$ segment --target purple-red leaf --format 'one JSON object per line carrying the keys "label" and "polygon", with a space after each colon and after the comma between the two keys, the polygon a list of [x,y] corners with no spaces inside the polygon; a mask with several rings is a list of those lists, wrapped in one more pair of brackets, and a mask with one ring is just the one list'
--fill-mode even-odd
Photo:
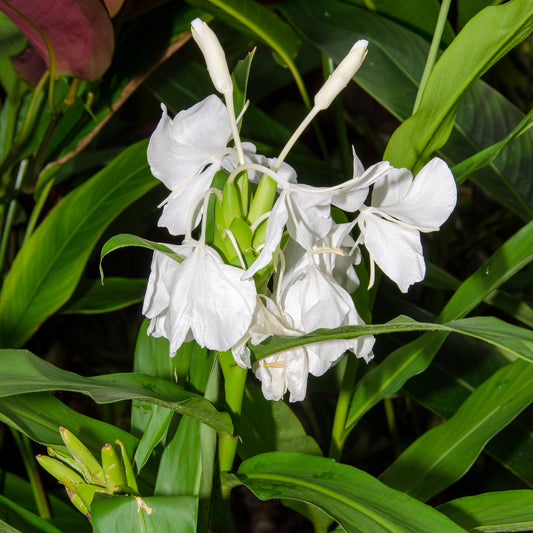
{"label": "purple-red leaf", "polygon": [[0,0],[0,9],[15,23],[50,67],[50,59],[46,38],[50,43],[56,62],[57,73],[71,75],[84,79],[92,80],[101,76],[110,65],[114,47],[113,29],[109,14],[101,0],[55,0],[51,3],[40,0]]}

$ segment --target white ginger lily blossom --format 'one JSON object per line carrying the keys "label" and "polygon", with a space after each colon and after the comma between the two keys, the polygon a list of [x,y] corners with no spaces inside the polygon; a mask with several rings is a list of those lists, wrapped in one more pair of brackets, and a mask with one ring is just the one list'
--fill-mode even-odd
{"label": "white ginger lily blossom", "polygon": [[387,276],[396,283],[402,292],[407,292],[410,285],[423,279],[425,275],[425,265],[419,233],[437,231],[447,219],[455,207],[457,199],[457,190],[453,175],[447,164],[439,158],[434,158],[423,167],[414,180],[411,172],[406,169],[392,169],[374,184],[370,206],[362,206],[357,221],[361,232],[358,242],[364,244],[368,251],[372,262],[376,263]]}
{"label": "white ginger lily blossom", "polygon": [[388,162],[380,162],[370,167],[365,172],[359,160],[354,153],[354,176],[349,180],[335,187],[315,187],[304,184],[283,183],[280,179],[281,192],[273,207],[267,223],[264,246],[259,256],[244,275],[248,278],[270,263],[273,254],[279,247],[285,225],[290,236],[306,249],[310,249],[316,241],[326,236],[332,228],[331,205],[335,206],[346,211],[355,212],[361,207],[369,192],[369,186],[385,174],[392,168]]}
{"label": "white ginger lily blossom", "polygon": [[249,348],[245,344],[248,339],[255,345],[272,335],[300,336],[320,328],[334,328],[347,325],[362,325],[363,322],[356,311],[351,297],[333,278],[320,270],[316,263],[312,253],[306,252],[307,267],[289,271],[295,274],[278,294],[275,301],[264,296],[264,303],[259,301],[247,336],[232,349],[235,360],[242,367],[251,367],[262,384],[262,390],[266,399],[279,400],[289,390],[291,403],[305,399],[308,372],[318,377],[325,373],[349,349],[367,361],[371,359],[374,339],[371,335],[349,340],[337,339],[313,343],[289,349],[266,357],[251,365]]}
{"label": "white ginger lily blossom", "polygon": [[142,313],[151,320],[147,333],[156,337],[166,337],[170,342],[170,354],[172,357],[183,343],[194,339],[200,346],[219,351],[226,351],[242,339],[250,325],[256,304],[256,289],[253,280],[242,281],[242,269],[225,264],[217,252],[202,242],[190,242],[180,245],[166,245],[185,260],[179,262],[155,250]]}
{"label": "white ginger lily blossom", "polygon": [[[157,225],[167,228],[172,235],[180,235],[185,233],[189,207],[202,194],[209,188],[216,172],[221,169],[231,172],[237,165],[237,149],[227,146],[232,137],[230,125],[225,105],[216,95],[211,95],[190,108],[180,112],[172,119],[168,116],[166,108],[162,103],[163,114],[160,121],[150,139],[147,155],[152,174],[172,191],[164,203],[164,210]],[[255,146],[250,143],[244,143],[245,156],[251,161],[255,161]],[[200,222],[196,217],[194,226]]]}
{"label": "white ginger lily blossom", "polygon": [[316,265],[322,272],[344,288],[351,295],[360,284],[353,265],[361,261],[360,253],[350,253],[353,249],[355,242],[349,234],[353,227],[353,222],[343,224],[334,224],[326,236],[315,243],[312,248],[306,250],[290,237],[282,253],[282,257],[285,265],[276,280],[277,291],[283,291],[294,277],[308,268],[311,259]]}

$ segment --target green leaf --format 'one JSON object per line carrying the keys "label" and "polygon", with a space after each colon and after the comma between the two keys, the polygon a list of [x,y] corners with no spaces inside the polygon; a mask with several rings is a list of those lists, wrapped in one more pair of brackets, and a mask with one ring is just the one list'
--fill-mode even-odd
{"label": "green leaf", "polygon": [[109,403],[121,400],[140,399],[152,404],[164,406],[177,412],[197,419],[223,434],[233,434],[233,428],[229,414],[217,411],[212,404],[200,396],[185,390],[166,380],[140,374],[111,374],[93,377],[83,377],[71,372],[59,369],[24,350],[0,350],[0,364],[5,370],[0,381],[0,397],[53,390],[68,390],[88,395],[98,403]]}
{"label": "green leaf", "polygon": [[240,439],[238,446],[238,452],[241,458],[246,459],[258,454],[273,451],[295,451],[315,455],[322,455],[320,448],[314,439],[306,433],[298,418],[292,411],[288,405],[282,402],[266,401],[259,387],[248,386],[245,390],[239,432]]}
{"label": "green leaf", "polygon": [[[169,342],[166,338],[162,337],[157,338],[147,334],[147,329],[149,325],[150,321],[146,318],[142,324],[137,339],[134,361],[134,371],[153,376],[168,379],[175,374],[175,364],[177,361],[176,357],[172,358],[169,355],[170,351]],[[132,403],[131,422],[131,427],[133,432],[137,435],[142,436],[146,432],[152,416],[152,412],[155,406],[134,399]]]}
{"label": "green leaf", "polygon": [[[411,379],[405,384],[404,389],[414,400],[443,418],[448,419],[457,411],[472,392],[498,370],[509,363],[505,357],[476,340],[450,337],[446,342],[436,358],[424,373]],[[526,411],[491,440],[485,448],[485,452],[526,483],[533,487],[533,429]],[[511,441],[513,446],[508,446]]]}
{"label": "green leaf", "polygon": [[0,494],[0,532],[5,533],[31,531],[37,533],[62,533],[59,529],[37,515],[29,511]]}
{"label": "green leaf", "polygon": [[[346,434],[352,429],[364,413],[386,396],[399,390],[409,378],[425,370],[430,364],[446,337],[443,333],[426,333],[421,337],[394,351],[380,364],[365,375],[357,384],[347,417]],[[469,313],[488,295],[533,259],[533,221],[520,230],[505,243],[473,274],[462,284],[439,315],[439,320],[446,321],[455,320]]]}
{"label": "green leaf", "polygon": [[151,411],[151,415],[149,420],[143,433],[134,457],[134,462],[137,472],[140,472],[154,449],[164,437],[167,431],[174,414],[175,413],[171,410],[161,406],[153,405]]}
{"label": "green leaf", "polygon": [[57,205],[22,247],[5,279],[0,296],[0,345],[4,347],[18,347],[26,342],[43,321],[65,303],[73,292],[93,248],[102,232],[122,210],[153,187],[157,182],[151,175],[145,158],[146,140],[130,147],[98,174],[68,195]]}
{"label": "green leaf", "polygon": [[[362,88],[401,121],[410,117],[429,48],[428,42],[411,31],[375,13],[335,0],[287,0],[282,7],[283,13],[318,47],[337,62],[341,60],[355,40],[364,38],[370,41],[368,56],[354,79]],[[516,126],[524,116],[521,112],[496,91],[479,80],[464,97],[459,107],[453,132],[448,142],[442,149],[442,154],[449,162],[457,164],[485,148],[498,142]],[[533,216],[533,191],[523,176],[532,174],[533,133],[527,132],[509,145],[491,165],[477,172],[472,178],[496,199],[526,220]]]}
{"label": "green leaf", "polygon": [[486,166],[490,165],[499,153],[511,142],[533,126],[533,110],[531,110],[513,130],[503,139],[497,143],[484,149],[484,150],[454,166],[452,170],[457,184],[463,183],[469,175]]}
{"label": "green leaf", "polygon": [[182,417],[175,435],[165,448],[160,463],[154,494],[158,496],[185,495],[198,495],[202,473],[201,462],[200,435],[200,425],[198,421],[188,417]]}
{"label": "green leaf", "polygon": [[353,339],[365,335],[373,335],[414,331],[432,331],[461,333],[484,341],[504,349],[523,359],[533,362],[533,331],[510,324],[494,317],[476,317],[457,320],[446,323],[422,323],[405,316],[399,316],[385,324],[376,324],[356,326],[345,326],[333,329],[320,329],[308,334],[296,337],[282,336],[271,336],[256,346],[249,344],[250,349],[254,352],[255,360],[260,359],[279,352],[303,345],[337,339]]}
{"label": "green leaf", "polygon": [[262,500],[277,498],[293,499],[310,503],[320,508],[340,524],[347,533],[366,531],[375,533],[382,532],[415,532],[426,533],[430,531],[449,532],[465,531],[439,512],[400,492],[391,489],[368,474],[351,466],[337,463],[331,459],[296,453],[280,452],[273,452],[256,456],[243,462],[240,466],[236,478]]}
{"label": "green leaf", "polygon": [[474,391],[455,414],[446,422],[427,432],[418,439],[394,461],[380,477],[381,481],[394,488],[424,501],[439,493],[461,477],[471,466],[488,441],[511,421],[533,401],[533,366],[521,361],[516,361],[501,369]]}
{"label": "green leaf", "polygon": [[49,393],[30,393],[0,398],[0,420],[10,426],[24,434],[36,442],[66,452],[66,448],[60,436],[59,426],[67,427],[74,434],[95,454],[99,454],[103,445],[118,438],[126,448],[128,455],[132,456],[138,441],[134,436],[121,429],[106,423],[81,414],[69,408]]}
{"label": "green leaf", "polygon": [[180,533],[195,533],[198,508],[198,499],[194,497],[184,496],[150,497],[143,498],[128,496],[110,496],[102,494],[97,494],[91,507],[93,522],[94,533],[108,533],[114,531],[126,531],[130,533],[159,533],[163,531],[175,531],[178,526]]}
{"label": "green leaf", "polygon": [[255,49],[249,52],[245,58],[237,63],[232,73],[232,78],[234,89],[233,97],[236,117],[238,117],[244,107],[246,101],[248,82],[251,66],[255,53]]}
{"label": "green leaf", "polygon": [[[350,0],[350,2],[362,7],[366,7],[397,22],[402,25],[414,30],[430,41],[434,32],[439,13],[440,5],[437,0],[411,0],[404,2],[398,2],[395,0],[371,0],[370,4],[368,0]],[[443,43],[448,44],[455,37],[451,26],[447,21],[443,35]]]}
{"label": "green leaf", "polygon": [[[84,516],[69,503],[48,491],[47,496],[50,506],[52,517],[49,522],[62,532],[73,531],[80,533],[90,533],[92,529],[89,522],[85,516]],[[2,481],[2,495],[33,513],[36,514],[38,511],[30,483],[26,480],[8,471],[1,471]]]}
{"label": "green leaf", "polygon": [[18,28],[4,13],[0,13],[0,57],[10,57],[15,56],[23,52],[28,43],[25,37]]}
{"label": "green leaf", "polygon": [[419,169],[428,161],[432,154],[445,144],[451,132],[454,122],[458,104],[463,95],[475,81],[504,55],[528,36],[533,28],[533,2],[529,0],[513,0],[505,5],[486,8],[472,18],[438,60],[428,80],[418,111],[398,128],[391,138],[383,157],[397,167],[405,167],[415,170]]}
{"label": "green leaf", "polygon": [[60,312],[63,314],[97,314],[110,312],[124,308],[142,301],[146,290],[146,279],[115,278],[111,277],[106,279],[103,285],[100,279],[83,280],[79,285],[75,292],[66,305],[61,308]]}
{"label": "green leaf", "polygon": [[162,243],[158,243],[130,234],[119,234],[109,239],[102,248],[100,256],[100,270],[102,281],[104,278],[102,263],[104,257],[111,252],[118,249],[131,246],[144,248],[159,252],[179,262],[184,260],[166,245]]}
{"label": "green leaf", "polygon": [[440,505],[438,510],[469,531],[498,531],[502,532],[531,531],[533,527],[533,491],[527,490],[511,490],[485,493],[453,500]]}

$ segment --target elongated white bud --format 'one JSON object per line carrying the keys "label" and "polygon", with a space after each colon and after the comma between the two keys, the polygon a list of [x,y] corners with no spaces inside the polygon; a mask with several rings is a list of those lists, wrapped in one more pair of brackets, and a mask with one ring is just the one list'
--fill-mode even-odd
{"label": "elongated white bud", "polygon": [[349,52],[329,77],[315,96],[314,101],[315,107],[319,110],[324,110],[330,105],[333,100],[346,86],[353,77],[362,64],[367,52],[368,41],[364,40],[359,40],[353,46]]}
{"label": "elongated white bud", "polygon": [[233,92],[233,86],[224,51],[218,39],[215,34],[204,21],[197,17],[191,24],[192,35],[199,47],[206,61],[208,71],[216,90],[225,95]]}

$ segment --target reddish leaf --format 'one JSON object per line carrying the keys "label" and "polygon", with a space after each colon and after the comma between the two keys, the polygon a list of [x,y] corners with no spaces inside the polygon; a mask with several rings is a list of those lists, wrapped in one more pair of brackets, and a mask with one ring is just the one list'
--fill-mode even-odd
{"label": "reddish leaf", "polygon": [[51,3],[40,0],[0,0],[0,8],[20,29],[46,62],[50,64],[48,49],[43,34],[50,42],[56,61],[57,73],[71,75],[84,79],[95,79],[101,76],[110,65],[114,46],[113,28],[106,8],[100,0],[55,0]]}

